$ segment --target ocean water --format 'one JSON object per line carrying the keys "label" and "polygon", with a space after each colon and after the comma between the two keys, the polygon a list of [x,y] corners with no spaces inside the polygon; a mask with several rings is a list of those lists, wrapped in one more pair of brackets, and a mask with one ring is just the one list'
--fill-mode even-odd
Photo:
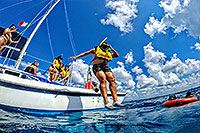
{"label": "ocean water", "polygon": [[[200,132],[200,101],[176,107],[167,108],[161,106],[168,98],[168,96],[163,96],[149,99],[139,100],[132,100],[131,96],[125,98],[124,105],[125,103],[126,107],[111,111],[105,109],[103,110],[99,110],[85,111],[65,113],[60,115],[50,115],[46,116],[40,115],[34,115],[12,111],[9,111],[4,109],[0,109],[0,132],[56,132],[79,133],[152,133],[163,133],[167,132],[174,133],[192,133],[192,132],[196,133]],[[185,96],[186,92],[181,92],[183,93],[175,94],[180,98]],[[199,93],[197,88],[195,93]]]}

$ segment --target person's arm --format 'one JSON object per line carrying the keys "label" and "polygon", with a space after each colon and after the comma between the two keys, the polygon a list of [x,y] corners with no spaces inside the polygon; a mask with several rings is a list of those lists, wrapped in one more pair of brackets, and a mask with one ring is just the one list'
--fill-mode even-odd
{"label": "person's arm", "polygon": [[56,61],[56,59],[54,59],[52,63],[52,67],[55,68],[57,67],[55,67]]}
{"label": "person's arm", "polygon": [[[13,30],[11,30],[7,28],[8,29],[5,29],[3,34],[10,34],[11,32],[15,32],[19,29]],[[11,43],[19,43],[19,41],[13,41],[10,36],[9,41]]]}
{"label": "person's arm", "polygon": [[91,49],[90,51],[85,52],[73,57],[68,58],[70,59],[74,59],[73,60],[78,58],[86,56],[94,53],[95,49]]}
{"label": "person's arm", "polygon": [[119,54],[110,46],[111,51],[113,52],[112,57],[114,58],[119,57]]}
{"label": "person's arm", "polygon": [[37,76],[36,70],[37,72],[37,67],[34,67],[34,75],[36,75]]}
{"label": "person's arm", "polygon": [[15,32],[19,31],[17,30],[19,29],[13,29],[15,30],[10,30],[10,33]]}
{"label": "person's arm", "polygon": [[9,42],[12,43],[19,43],[19,41],[14,41],[10,38],[9,37]]}
{"label": "person's arm", "polygon": [[13,32],[17,32],[19,30],[17,29],[11,30],[8,28],[5,29],[3,34],[9,34]]}

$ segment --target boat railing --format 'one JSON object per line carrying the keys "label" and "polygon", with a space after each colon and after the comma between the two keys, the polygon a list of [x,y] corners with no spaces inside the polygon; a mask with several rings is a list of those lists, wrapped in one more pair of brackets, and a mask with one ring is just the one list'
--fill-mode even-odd
{"label": "boat railing", "polygon": [[52,84],[58,85],[62,85],[62,84],[54,82],[51,82],[46,79],[42,77],[27,73],[27,72],[22,71],[14,69],[9,68],[5,68],[0,72],[3,74],[5,74],[18,77],[24,79],[33,80],[42,82]]}

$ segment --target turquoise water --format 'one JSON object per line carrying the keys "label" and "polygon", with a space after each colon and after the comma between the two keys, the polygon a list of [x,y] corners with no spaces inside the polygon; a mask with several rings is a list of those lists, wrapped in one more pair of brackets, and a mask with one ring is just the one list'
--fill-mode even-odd
{"label": "turquoise water", "polygon": [[[55,115],[43,116],[33,115],[17,112],[0,109],[0,132],[57,132],[80,133],[105,133],[103,132],[119,133],[123,132],[128,133],[135,133],[162,132],[191,132],[195,132],[195,133],[200,131],[200,110],[199,112],[200,105],[200,101],[177,107],[167,108],[161,106],[167,100],[168,96],[164,96],[150,99],[142,100],[132,100],[131,96],[125,99],[124,103],[126,106],[125,108],[121,108],[113,111],[105,110],[97,110],[89,111],[73,112],[67,113],[60,115]],[[185,91],[182,93],[176,95],[180,98],[185,95]]]}

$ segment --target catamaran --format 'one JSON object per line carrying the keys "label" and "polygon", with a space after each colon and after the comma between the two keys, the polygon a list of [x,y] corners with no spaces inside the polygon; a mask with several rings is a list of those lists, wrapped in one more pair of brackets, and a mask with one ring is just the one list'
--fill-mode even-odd
{"label": "catamaran", "polygon": [[[46,12],[40,20],[30,36],[27,41],[24,37],[18,35],[14,35],[20,37],[20,43],[23,45],[18,45],[15,47],[11,47],[11,45],[6,47],[2,54],[5,58],[5,60],[10,57],[10,53],[14,53],[19,55],[17,59],[16,63],[14,67],[10,66],[5,66],[4,63],[0,65],[1,70],[0,73],[0,107],[12,109],[24,112],[33,113],[51,112],[56,113],[61,113],[69,111],[76,111],[96,109],[104,108],[104,104],[103,99],[100,92],[96,92],[92,89],[88,89],[75,87],[72,87],[69,81],[67,86],[57,83],[48,81],[46,78],[30,74],[18,69],[22,59],[31,40],[38,29],[42,23],[48,15],[54,8],[60,0],[56,0],[52,6]],[[121,104],[126,94],[118,92],[118,99]],[[111,103],[113,103],[111,93],[108,93],[108,97]],[[22,49],[16,47],[22,47]],[[16,32],[12,34],[17,34]],[[1,28],[0,30],[4,30]]]}

